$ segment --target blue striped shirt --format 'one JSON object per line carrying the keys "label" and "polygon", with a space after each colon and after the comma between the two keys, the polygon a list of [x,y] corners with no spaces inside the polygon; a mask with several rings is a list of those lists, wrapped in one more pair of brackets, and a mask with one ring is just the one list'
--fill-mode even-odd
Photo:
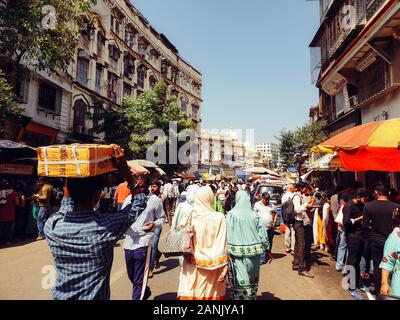
{"label": "blue striped shirt", "polygon": [[93,211],[87,212],[73,212],[73,204],[72,199],[68,198],[63,199],[59,212],[48,219],[46,223],[44,232],[54,259],[57,272],[57,278],[53,293],[53,299],[58,300],[110,300],[110,276],[112,265],[115,245],[146,207],[146,198],[144,194],[134,195],[133,204],[122,211],[117,213],[101,214]]}

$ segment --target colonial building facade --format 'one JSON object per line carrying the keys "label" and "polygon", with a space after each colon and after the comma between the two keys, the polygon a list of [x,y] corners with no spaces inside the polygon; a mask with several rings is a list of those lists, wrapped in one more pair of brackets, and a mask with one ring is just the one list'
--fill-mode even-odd
{"label": "colonial building facade", "polygon": [[238,136],[237,132],[233,130],[227,130],[223,132],[218,131],[206,130],[203,129],[199,139],[200,154],[199,155],[199,164],[198,171],[214,175],[222,174],[227,178],[236,178],[238,170],[251,166],[252,154],[248,151],[251,149],[247,146],[250,142],[244,142],[242,138]]}
{"label": "colonial building facade", "polygon": [[[327,131],[331,137],[354,126],[375,121],[400,117],[400,2],[393,0],[320,0],[320,26],[310,45],[313,83],[319,88],[320,97],[317,109],[312,108],[313,118],[324,119],[328,121]],[[357,174],[355,178],[369,187],[373,181],[390,181],[393,187],[397,187],[400,182],[398,174],[390,173],[367,172]]]}
{"label": "colonial building facade", "polygon": [[24,114],[24,126],[19,130],[16,139],[34,146],[70,142],[102,142],[105,136],[94,134],[93,129],[96,125],[88,115],[95,113],[100,103],[111,105],[116,111],[122,111],[122,100],[124,96],[138,97],[144,90],[151,88],[161,79],[168,85],[170,94],[177,97],[183,112],[195,122],[200,130],[201,116],[202,75],[180,56],[179,52],[165,35],[155,30],[129,0],[98,0],[96,5],[84,14],[85,23],[79,27],[80,34],[74,62],[70,67],[70,78],[62,75],[52,75],[30,71],[20,77],[17,93],[26,110]]}

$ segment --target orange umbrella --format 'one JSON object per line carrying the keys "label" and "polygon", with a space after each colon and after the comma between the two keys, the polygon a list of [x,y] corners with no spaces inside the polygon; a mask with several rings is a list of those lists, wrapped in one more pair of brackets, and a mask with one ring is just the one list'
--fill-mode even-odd
{"label": "orange umbrella", "polygon": [[400,119],[388,120],[370,123],[353,128],[341,133],[313,148],[313,152],[324,152],[331,153],[338,152],[343,168],[350,171],[378,171],[393,172],[400,171]]}

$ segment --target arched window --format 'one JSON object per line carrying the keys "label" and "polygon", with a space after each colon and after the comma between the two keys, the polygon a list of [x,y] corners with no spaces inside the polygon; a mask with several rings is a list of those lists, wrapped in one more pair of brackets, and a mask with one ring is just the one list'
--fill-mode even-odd
{"label": "arched window", "polygon": [[188,100],[188,99],[186,96],[182,96],[181,99],[181,107],[182,113],[183,111],[186,115],[187,114]]}
{"label": "arched window", "polygon": [[73,133],[78,134],[84,134],[85,132],[85,126],[86,116],[87,106],[83,100],[77,100],[74,105],[74,109],[73,128]]}
{"label": "arched window", "polygon": [[151,75],[149,79],[149,84],[151,89],[152,88],[156,85],[157,81],[156,77],[153,75]]}
{"label": "arched window", "polygon": [[138,69],[137,80],[137,84],[140,88],[144,89],[145,85],[146,72],[147,72],[145,67],[142,64]]}

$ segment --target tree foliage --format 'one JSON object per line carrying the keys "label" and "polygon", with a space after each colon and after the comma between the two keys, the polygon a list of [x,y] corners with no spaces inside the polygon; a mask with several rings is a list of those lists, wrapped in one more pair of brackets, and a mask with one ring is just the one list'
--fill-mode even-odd
{"label": "tree foliage", "polygon": [[16,102],[15,95],[12,86],[6,81],[4,72],[0,70],[0,136],[2,135],[5,129],[6,123],[6,119],[13,118],[17,117],[22,111],[23,113],[24,108]]}
{"label": "tree foliage", "polygon": [[[0,0],[0,55],[6,58],[10,61],[14,61],[18,64],[24,59],[32,67],[37,70],[45,70],[52,73],[61,71],[67,73],[70,64],[74,56],[77,43],[78,31],[74,26],[80,23],[80,14],[97,2],[94,0]],[[50,5],[54,8],[55,20],[48,14],[48,11],[43,12],[43,8]]]}
{"label": "tree foliage", "polygon": [[92,99],[92,104],[89,108],[87,116],[93,123],[93,131],[98,134],[104,134],[106,143],[114,143],[119,145],[124,148],[128,158],[132,158],[133,154],[130,148],[130,132],[128,128],[127,120],[123,112],[122,112],[111,105],[93,96]]}
{"label": "tree foliage", "polygon": [[21,69],[28,67],[38,71],[46,71],[50,74],[58,72],[68,74],[69,67],[74,58],[79,32],[76,26],[82,23],[81,13],[89,9],[91,5],[95,4],[97,0],[0,0],[0,67],[5,73],[8,84],[3,81],[1,95],[7,93],[2,99],[8,101],[2,101],[0,116],[1,128],[4,128],[6,122],[15,130],[17,124],[14,120],[24,110],[15,103],[15,96],[12,89],[17,87],[17,81],[20,77]]}
{"label": "tree foliage", "polygon": [[296,166],[298,168],[298,172],[301,173],[304,164],[309,158],[313,147],[328,139],[324,131],[327,124],[326,121],[317,121],[319,122],[309,123],[300,128],[299,128],[294,131],[290,131],[283,130],[278,137],[280,144],[279,148],[280,150],[280,155],[285,168]]}
{"label": "tree foliage", "polygon": [[[127,121],[127,129],[131,132],[130,147],[135,157],[139,159],[145,159],[147,152],[151,146],[154,146],[154,141],[148,141],[147,134],[154,129],[161,129],[166,135],[166,137],[159,137],[155,144],[160,144],[167,143],[167,163],[169,158],[169,153],[168,142],[172,139],[177,139],[177,134],[186,129],[196,130],[194,123],[180,110],[177,99],[174,95],[169,97],[167,85],[163,81],[159,81],[152,90],[146,90],[142,95],[135,99],[126,96],[123,103],[124,111],[124,115]],[[178,162],[177,164],[169,163],[160,165],[170,176],[176,172],[182,172],[189,167]],[[170,122],[177,122],[177,131],[170,130]],[[178,143],[178,148],[184,143]]]}
{"label": "tree foliage", "polygon": [[295,165],[296,161],[295,157],[296,151],[296,147],[295,136],[294,132],[290,131],[282,130],[278,138],[280,142],[279,147],[279,151],[282,163],[284,167],[291,167]]}

